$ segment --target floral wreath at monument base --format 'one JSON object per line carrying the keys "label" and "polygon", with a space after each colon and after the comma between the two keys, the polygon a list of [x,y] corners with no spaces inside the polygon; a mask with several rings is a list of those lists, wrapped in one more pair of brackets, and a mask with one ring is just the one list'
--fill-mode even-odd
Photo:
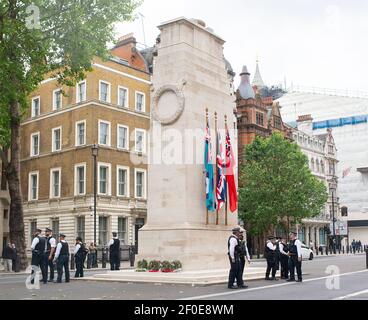
{"label": "floral wreath at monument base", "polygon": [[153,260],[149,262],[146,260],[140,260],[142,261],[138,261],[137,266],[136,272],[141,272],[160,273],[158,272],[165,273],[174,273],[181,272],[182,270],[182,264],[181,262],[177,260],[172,262],[166,260],[166,261]]}

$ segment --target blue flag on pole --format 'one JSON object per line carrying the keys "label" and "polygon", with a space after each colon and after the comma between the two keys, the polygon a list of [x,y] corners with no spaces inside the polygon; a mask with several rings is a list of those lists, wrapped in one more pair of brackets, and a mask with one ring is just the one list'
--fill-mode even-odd
{"label": "blue flag on pole", "polygon": [[206,186],[206,207],[210,212],[214,212],[215,210],[215,205],[214,182],[214,168],[212,160],[211,140],[209,124],[208,123],[206,128],[205,145],[205,149],[204,158],[206,181],[205,180]]}

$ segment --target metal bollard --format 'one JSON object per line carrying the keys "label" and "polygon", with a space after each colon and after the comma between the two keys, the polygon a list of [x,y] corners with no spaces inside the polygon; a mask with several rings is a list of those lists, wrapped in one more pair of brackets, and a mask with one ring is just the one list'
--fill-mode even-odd
{"label": "metal bollard", "polygon": [[75,263],[74,254],[71,254],[70,268],[71,270],[75,270]]}
{"label": "metal bollard", "polygon": [[343,254],[345,254],[345,247],[343,246],[342,250],[343,248]]}
{"label": "metal bollard", "polygon": [[107,259],[105,249],[103,249],[102,252],[102,268],[105,269],[106,269],[106,257]]}
{"label": "metal bollard", "polygon": [[329,252],[328,254],[328,247],[326,245],[326,254],[328,257]]}
{"label": "metal bollard", "polygon": [[257,251],[257,259],[260,259],[260,253],[258,248]]}

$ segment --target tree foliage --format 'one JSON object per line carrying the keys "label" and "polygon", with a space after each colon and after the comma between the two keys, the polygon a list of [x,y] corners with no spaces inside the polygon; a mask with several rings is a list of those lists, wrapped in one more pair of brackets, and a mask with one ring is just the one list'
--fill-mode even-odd
{"label": "tree foliage", "polygon": [[28,97],[37,87],[45,77],[57,76],[62,84],[72,85],[85,77],[85,72],[92,70],[91,62],[94,56],[108,57],[107,44],[114,40],[114,25],[118,22],[132,19],[133,10],[141,3],[135,0],[10,0],[0,2],[0,87],[1,91],[0,106],[0,145],[10,145],[9,106],[12,101],[17,101],[23,110],[29,106]]}
{"label": "tree foliage", "polygon": [[324,183],[313,175],[309,169],[307,156],[303,154],[298,145],[287,140],[281,135],[277,133],[268,138],[256,138],[253,143],[247,146],[245,150],[243,162],[241,166],[241,176],[239,192],[239,212],[242,219],[251,226],[250,233],[259,236],[273,227],[280,226],[287,232],[289,228],[288,220],[294,223],[300,223],[302,219],[316,217],[321,214],[328,199],[327,189]]}
{"label": "tree foliage", "polygon": [[[119,22],[132,19],[134,9],[140,4],[141,0],[0,0],[0,147],[0,155],[4,164],[11,199],[9,224],[11,241],[15,242],[21,257],[21,268],[25,269],[27,262],[25,251],[25,244],[22,199],[20,188],[20,125],[22,117],[30,105],[29,96],[39,85],[44,79],[54,77],[63,85],[73,85],[78,81],[85,78],[85,73],[92,70],[92,61],[95,56],[104,58],[108,57],[107,44],[114,40],[114,25]],[[11,157],[9,162],[7,155],[9,149]]]}

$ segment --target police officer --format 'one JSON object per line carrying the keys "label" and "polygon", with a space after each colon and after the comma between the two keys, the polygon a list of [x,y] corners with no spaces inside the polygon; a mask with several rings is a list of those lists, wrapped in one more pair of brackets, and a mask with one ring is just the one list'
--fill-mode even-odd
{"label": "police officer", "polygon": [[56,261],[57,265],[57,270],[58,274],[57,283],[62,283],[63,268],[65,271],[65,282],[68,283],[70,282],[69,261],[69,246],[65,239],[67,237],[63,234],[59,234],[59,242],[57,246],[54,261]]}
{"label": "police officer", "polygon": [[300,240],[297,239],[297,233],[293,232],[290,235],[289,251],[288,256],[289,254],[289,263],[290,279],[286,281],[291,282],[295,281],[295,267],[297,271],[298,280],[295,282],[302,282],[302,259],[301,244]]}
{"label": "police officer", "polygon": [[109,245],[110,261],[111,271],[119,271],[120,269],[120,241],[116,232],[113,233],[113,238],[110,240]]}
{"label": "police officer", "polygon": [[276,237],[275,240],[276,238],[275,247],[276,245],[275,256],[275,266],[276,274],[278,270],[280,270],[281,255],[280,251],[280,247],[281,237]]}
{"label": "police officer", "polygon": [[288,259],[289,261],[288,251],[289,251],[287,243],[285,238],[282,238],[279,244],[280,255],[281,269],[281,279],[288,279],[289,274]]}
{"label": "police officer", "polygon": [[54,280],[54,264],[53,262],[57,244],[56,243],[56,239],[53,237],[52,232],[53,232],[50,228],[46,228],[45,232],[46,238],[46,247],[45,258],[46,280],[48,276],[48,270],[50,267],[50,275],[49,282],[53,282]]}
{"label": "police officer", "polygon": [[[267,267],[265,280],[279,280],[275,277],[276,275],[276,259],[275,261],[276,250],[275,237],[273,236],[269,236],[265,246],[265,255],[267,262]],[[270,273],[272,269],[272,278],[270,278]]]}
{"label": "police officer", "polygon": [[79,278],[79,277],[83,278],[84,276],[84,267],[85,251],[85,247],[83,243],[83,241],[81,237],[77,237],[76,240],[76,244],[74,252],[75,261],[76,269],[75,278]]}
{"label": "police officer", "polygon": [[[244,238],[244,234],[245,230],[243,229],[241,229],[239,235],[239,250],[240,270],[240,278],[243,279],[244,270],[245,264],[245,260],[247,260],[249,264],[250,262],[250,257],[246,242]],[[247,288],[249,286],[246,286],[243,282],[243,288]]]}
{"label": "police officer", "polygon": [[[38,268],[41,270],[42,276],[42,282],[47,285],[47,277],[45,263],[46,240],[46,238],[42,236],[42,230],[40,229],[36,229],[36,231],[34,235],[34,238],[31,245],[32,253],[32,258],[31,262],[32,268],[32,276],[35,272],[35,269]],[[34,277],[32,277],[31,283],[34,284]]]}
{"label": "police officer", "polygon": [[241,277],[240,269],[240,265],[239,252],[240,251],[239,244],[239,239],[240,229],[241,228],[237,227],[232,230],[233,234],[229,237],[228,242],[228,253],[230,264],[230,268],[228,286],[229,289],[238,289],[234,286],[235,278],[237,281],[238,288],[245,288],[246,288]]}

